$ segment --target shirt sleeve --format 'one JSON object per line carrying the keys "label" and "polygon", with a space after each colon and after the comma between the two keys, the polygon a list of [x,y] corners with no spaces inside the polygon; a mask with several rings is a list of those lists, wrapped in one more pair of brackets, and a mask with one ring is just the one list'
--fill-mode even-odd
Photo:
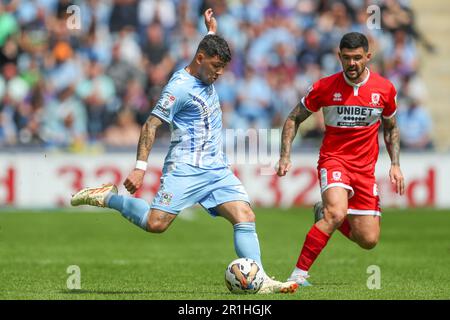
{"label": "shirt sleeve", "polygon": [[182,104],[180,96],[177,96],[173,91],[166,87],[163,91],[158,101],[153,109],[151,113],[167,123],[171,123],[173,119],[177,112],[179,112],[183,104]]}
{"label": "shirt sleeve", "polygon": [[316,112],[320,110],[321,106],[320,104],[319,81],[309,87],[306,94],[301,100],[302,104],[305,106],[308,111],[312,112]]}
{"label": "shirt sleeve", "polygon": [[397,92],[394,86],[394,85],[391,84],[391,88],[388,95],[387,102],[384,107],[382,114],[383,118],[388,119],[392,117],[396,114],[397,108]]}

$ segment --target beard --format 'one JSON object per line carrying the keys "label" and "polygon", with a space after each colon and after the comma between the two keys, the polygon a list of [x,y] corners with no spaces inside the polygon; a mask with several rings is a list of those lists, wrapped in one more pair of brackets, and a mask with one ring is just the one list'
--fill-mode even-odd
{"label": "beard", "polygon": [[345,71],[345,75],[351,80],[355,80],[359,78],[363,72],[365,68],[360,68],[360,69],[356,66],[357,67],[347,68]]}

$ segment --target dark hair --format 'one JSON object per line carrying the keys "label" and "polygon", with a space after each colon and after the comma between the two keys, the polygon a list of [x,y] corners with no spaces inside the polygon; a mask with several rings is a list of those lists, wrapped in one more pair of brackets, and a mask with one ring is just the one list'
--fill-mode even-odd
{"label": "dark hair", "polygon": [[197,52],[202,51],[211,57],[218,56],[222,62],[227,63],[231,61],[231,52],[229,48],[228,43],[221,37],[217,35],[208,35],[203,38],[198,47]]}
{"label": "dark hair", "polygon": [[368,40],[366,36],[364,34],[357,32],[352,32],[344,35],[341,40],[339,47],[341,51],[344,48],[351,49],[355,49],[361,47],[363,48],[365,52],[367,52],[369,48]]}

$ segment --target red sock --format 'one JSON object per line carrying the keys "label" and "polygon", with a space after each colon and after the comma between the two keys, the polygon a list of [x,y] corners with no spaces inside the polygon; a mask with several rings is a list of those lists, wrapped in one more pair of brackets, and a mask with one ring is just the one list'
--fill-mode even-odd
{"label": "red sock", "polygon": [[313,225],[313,226],[310,230],[307,235],[302,249],[296,265],[299,268],[307,272],[311,266],[327,243],[330,237],[331,236],[316,227],[316,225]]}
{"label": "red sock", "polygon": [[347,217],[346,219],[345,217],[344,221],[338,229],[343,235],[350,239],[351,233],[351,228],[350,224]]}

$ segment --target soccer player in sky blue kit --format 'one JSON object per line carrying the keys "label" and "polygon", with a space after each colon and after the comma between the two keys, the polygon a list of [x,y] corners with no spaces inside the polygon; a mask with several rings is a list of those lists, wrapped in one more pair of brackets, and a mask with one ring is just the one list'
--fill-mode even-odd
{"label": "soccer player in sky blue kit", "polygon": [[[136,168],[126,178],[124,185],[131,194],[141,187],[146,170],[148,157],[154,141],[157,128],[164,122],[169,123],[171,130],[171,144],[165,160],[160,187],[150,206],[144,199],[119,195],[115,185],[106,185],[99,188],[84,188],[72,196],[71,205],[89,205],[112,208],[121,212],[123,216],[139,227],[149,232],[158,233],[164,232],[181,211],[197,203],[201,204],[212,216],[222,216],[233,224],[235,250],[238,256],[254,259],[262,267],[260,249],[255,224],[255,215],[250,206],[248,196],[240,181],[231,171],[225,155],[222,150],[222,114],[218,96],[213,85],[231,59],[231,53],[226,41],[215,33],[218,26],[211,9],[207,9],[204,15],[206,26],[209,32],[200,43],[194,58],[188,66],[175,72],[163,90],[159,100],[142,128],[138,144]],[[282,293],[295,292],[298,286],[294,281],[280,282],[272,279],[266,275],[263,286],[258,293]]]}

